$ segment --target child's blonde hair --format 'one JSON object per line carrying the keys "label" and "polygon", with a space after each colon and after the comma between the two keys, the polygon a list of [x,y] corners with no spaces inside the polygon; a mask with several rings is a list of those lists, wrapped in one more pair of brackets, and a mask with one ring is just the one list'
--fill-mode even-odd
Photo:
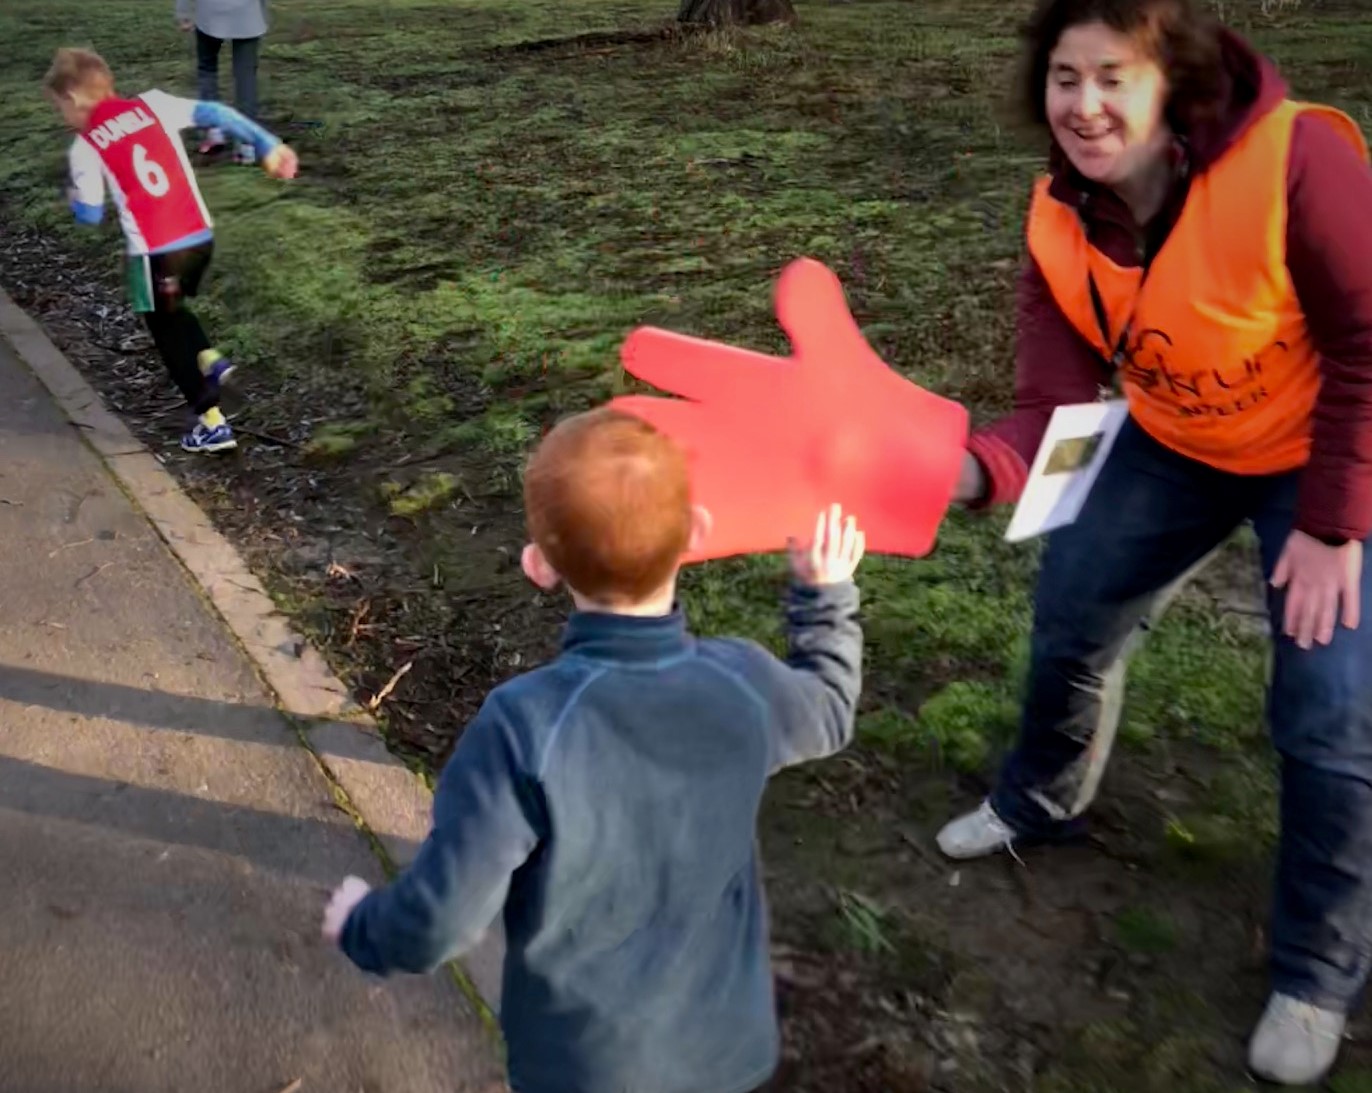
{"label": "child's blonde hair", "polygon": [[46,92],[59,98],[79,92],[94,98],[106,97],[114,92],[114,78],[111,69],[100,55],[89,49],[64,47],[57,50],[43,83]]}

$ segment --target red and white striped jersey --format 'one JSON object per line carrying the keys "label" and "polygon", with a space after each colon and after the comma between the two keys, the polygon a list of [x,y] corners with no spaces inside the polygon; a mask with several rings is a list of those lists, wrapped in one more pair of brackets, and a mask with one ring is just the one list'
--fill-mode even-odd
{"label": "red and white striped jersey", "polygon": [[92,111],[86,128],[73,142],[69,155],[74,201],[97,208],[103,204],[106,186],[115,202],[130,255],[145,255],[208,239],[212,224],[179,133],[193,125],[196,102],[153,90],[132,99],[112,98],[102,101]]}

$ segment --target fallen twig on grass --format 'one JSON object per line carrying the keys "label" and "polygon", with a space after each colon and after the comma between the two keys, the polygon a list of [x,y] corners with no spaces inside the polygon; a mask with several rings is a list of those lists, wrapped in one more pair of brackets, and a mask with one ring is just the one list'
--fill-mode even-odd
{"label": "fallen twig on grass", "polygon": [[897,831],[897,835],[902,842],[911,849],[929,865],[940,871],[946,870],[946,863],[941,863],[925,848],[920,840],[911,831],[901,826]]}
{"label": "fallen twig on grass", "polygon": [[415,661],[411,660],[401,667],[381,689],[367,704],[368,711],[374,713],[385,699],[392,693],[398,683],[412,668]]}
{"label": "fallen twig on grass", "polygon": [[256,430],[236,424],[232,426],[235,431],[262,441],[284,447],[299,449],[302,445],[295,441]]}
{"label": "fallen twig on grass", "polygon": [[48,556],[50,559],[55,557],[64,550],[94,543],[94,537],[65,544],[50,552]]}
{"label": "fallen twig on grass", "polygon": [[97,566],[91,571],[76,581],[73,587],[79,587],[84,583],[92,579],[100,573],[114,565],[114,562],[106,562]]}
{"label": "fallen twig on grass", "polygon": [[350,623],[349,637],[347,643],[347,647],[353,646],[362,632],[374,629],[373,624],[367,624],[363,622],[371,610],[371,600],[362,600],[354,610]]}

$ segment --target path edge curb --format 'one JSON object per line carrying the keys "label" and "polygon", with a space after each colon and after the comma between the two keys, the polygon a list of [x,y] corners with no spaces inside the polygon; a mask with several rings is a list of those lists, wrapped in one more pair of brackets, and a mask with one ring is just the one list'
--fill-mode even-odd
{"label": "path edge curb", "polygon": [[[0,335],[41,384],[132,502],[151,524],[253,665],[283,715],[292,723],[304,747],[311,752],[342,806],[352,816],[389,870],[407,863],[428,832],[433,796],[424,781],[388,751],[376,720],[357,704],[316,648],[292,626],[238,552],[214,526],[157,457],[131,431],[48,336],[43,327],[0,287]],[[458,984],[488,1026],[494,1031],[493,1014],[498,1011],[503,943],[498,924],[480,944],[452,967]]]}

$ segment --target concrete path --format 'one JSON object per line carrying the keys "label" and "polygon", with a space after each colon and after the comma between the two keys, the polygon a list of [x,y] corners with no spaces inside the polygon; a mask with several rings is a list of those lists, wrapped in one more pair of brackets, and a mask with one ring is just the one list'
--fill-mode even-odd
{"label": "concrete path", "polygon": [[494,1042],[448,976],[382,981],[364,978],[319,939],[319,918],[329,888],[350,871],[379,883],[383,874],[365,839],[334,804],[330,785],[183,569],[41,387],[0,338],[0,845],[0,1093],[432,1093],[485,1093],[503,1088]]}

